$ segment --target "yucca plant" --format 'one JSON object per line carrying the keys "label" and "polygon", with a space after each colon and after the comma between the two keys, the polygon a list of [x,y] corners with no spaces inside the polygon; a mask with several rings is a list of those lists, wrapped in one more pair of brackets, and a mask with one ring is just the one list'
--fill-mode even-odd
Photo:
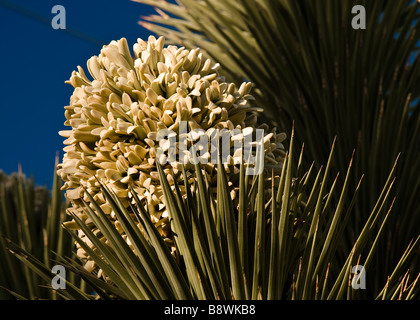
{"label": "yucca plant", "polygon": [[[88,194],[90,202],[79,200],[84,212],[100,232],[94,232],[75,213],[69,212],[86,236],[83,240],[73,230],[67,229],[102,271],[101,278],[95,270],[88,272],[70,259],[61,258],[59,262],[81,277],[95,289],[95,295],[88,295],[71,286],[72,291],[58,290],[66,298],[97,299],[333,299],[415,299],[418,295],[418,275],[406,270],[407,264],[420,240],[416,238],[402,255],[388,279],[377,279],[382,285],[382,290],[353,290],[352,266],[363,265],[366,271],[365,277],[378,277],[374,271],[378,268],[375,257],[383,253],[377,250],[394,203],[391,194],[395,177],[396,163],[391,171],[381,193],[349,252],[343,244],[343,232],[349,227],[354,205],[360,189],[350,190],[349,186],[353,173],[353,156],[349,155],[350,164],[344,178],[332,173],[332,164],[335,158],[335,144],[333,144],[327,165],[318,171],[312,166],[306,169],[303,163],[303,149],[296,157],[293,135],[280,177],[272,176],[272,187],[267,191],[272,195],[266,198],[266,177],[264,172],[255,176],[245,175],[244,164],[240,169],[240,192],[238,206],[233,203],[223,166],[220,161],[216,197],[212,196],[207,179],[200,164],[195,165],[196,192],[182,195],[177,182],[172,188],[159,162],[157,166],[177,250],[174,254],[163,239],[134,188],[130,187],[130,193],[137,205],[128,210],[116,193],[102,183],[101,189],[122,227],[124,236],[109,219],[98,203]],[[46,268],[25,251],[13,246],[11,250],[36,271],[47,276]],[[185,170],[181,170],[186,186],[191,182],[185,175]],[[343,189],[338,188],[336,181],[343,179]],[[328,183],[330,176],[336,176],[332,184]],[[340,201],[335,202],[335,194]]]}
{"label": "yucca plant", "polygon": [[[165,46],[165,38],[150,36],[147,41],[140,39],[133,45],[133,56],[125,38],[110,43],[102,48],[98,56],[94,56],[87,61],[90,76],[86,75],[80,66],[72,74],[68,83],[75,87],[69,105],[65,107],[65,125],[71,128],[58,132],[66,138],[63,160],[58,166],[58,174],[63,180],[66,197],[73,202],[73,209],[77,210],[80,196],[89,203],[88,192],[118,228],[120,223],[101,191],[100,182],[113,190],[128,209],[132,201],[129,196],[129,185],[133,186],[143,203],[147,203],[149,213],[153,222],[159,227],[160,232],[169,244],[173,241],[169,226],[167,212],[155,162],[162,161],[165,173],[172,171],[171,185],[177,178],[183,194],[186,187],[179,175],[178,164],[187,162],[185,169],[190,176],[189,150],[192,146],[200,143],[203,137],[212,140],[223,131],[233,133],[237,142],[244,136],[251,138],[259,128],[255,125],[259,109],[250,104],[252,83],[244,82],[239,86],[225,81],[219,65],[204,57],[198,48],[188,50],[174,46]],[[277,134],[275,128],[268,132],[268,126],[260,127],[264,135],[264,165],[279,170],[284,156],[284,147],[282,142],[286,137],[284,133]],[[201,156],[206,161],[205,169],[211,185],[215,184],[217,171],[211,159],[214,145],[209,143]],[[228,180],[237,192],[238,169],[228,170]],[[86,260],[85,268],[91,269],[94,263],[80,246],[77,251],[80,258]],[[94,228],[80,207],[78,217]],[[229,150],[233,149],[233,137],[226,146]],[[78,229],[78,225],[70,221],[67,226]],[[234,153],[228,158],[234,162]],[[84,233],[80,231],[80,237],[85,237]]]}
{"label": "yucca plant", "polygon": [[[315,160],[315,168],[326,161],[330,142],[336,135],[339,145],[334,165],[338,171],[345,172],[347,165],[347,155],[355,147],[357,151],[354,161],[355,177],[365,174],[367,178],[354,205],[355,214],[346,233],[349,245],[363,228],[362,221],[366,220],[398,154],[400,164],[397,168],[395,186],[392,194],[396,196],[394,207],[383,241],[378,244],[381,252],[378,272],[384,278],[399,258],[399,254],[412,238],[419,234],[420,216],[420,107],[420,58],[418,54],[420,14],[418,2],[413,0],[392,1],[388,0],[367,1],[337,0],[208,0],[204,1],[182,0],[173,1],[151,0],[135,0],[141,3],[155,7],[158,15],[143,17],[139,23],[156,34],[165,36],[168,42],[188,48],[200,47],[205,54],[222,65],[231,81],[251,80],[256,86],[254,93],[258,106],[263,107],[268,120],[276,124],[280,130],[290,133],[290,124],[293,120],[298,133],[297,140],[307,144],[305,163]],[[356,17],[351,8],[360,4],[366,9],[366,29],[352,29],[352,19]],[[418,253],[411,267],[418,269]],[[349,183],[353,189],[359,184],[354,178]]]}
{"label": "yucca plant", "polygon": [[[61,224],[68,219],[65,210],[67,205],[60,190],[62,182],[55,173],[51,191],[46,187],[35,186],[33,178],[28,178],[20,171],[9,176],[0,171],[0,288],[0,299],[9,299],[15,297],[22,299],[57,299],[56,294],[49,290],[40,286],[41,278],[33,271],[19,261],[8,249],[10,245],[14,243],[44,264],[51,275],[51,269],[53,265],[55,255],[60,255],[72,256],[73,248],[72,238],[62,229]],[[80,281],[75,283],[81,285]]]}
{"label": "yucca plant", "polygon": [[[148,19],[170,27],[153,26],[152,30],[165,35],[172,42],[189,47],[163,49],[163,40],[151,37],[147,43],[139,39],[132,58],[124,38],[104,47],[100,55],[89,60],[88,67],[93,79],[88,79],[80,67],[68,81],[76,88],[65,114],[72,131],[62,134],[68,138],[65,160],[58,170],[66,182],[72,205],[67,211],[72,220],[63,224],[75,241],[83,263],[70,255],[55,255],[53,259],[94,289],[88,293],[66,278],[68,288],[51,291],[66,299],[326,299],[418,299],[418,272],[416,258],[420,238],[415,227],[417,215],[409,222],[406,209],[416,210],[418,182],[414,177],[419,161],[415,158],[419,125],[416,121],[419,109],[409,101],[402,109],[387,107],[389,102],[399,105],[408,91],[416,98],[416,72],[411,64],[395,73],[395,80],[389,81],[389,73],[373,65],[374,76],[356,68],[361,60],[340,50],[357,44],[364,48],[365,35],[335,25],[351,21],[346,15],[351,13],[350,2],[324,1],[197,1],[181,0],[177,3],[148,0],[143,2],[157,6],[161,16]],[[255,126],[254,117],[235,117],[233,106],[250,107],[249,84],[236,88],[244,79],[256,82],[257,105],[265,107],[267,118],[289,133],[288,153],[274,168],[253,176],[246,175],[243,162],[236,172],[238,179],[231,179],[232,165],[212,164],[211,175],[205,165],[163,167],[153,153],[157,131],[184,120],[191,121],[189,129],[200,123],[208,128],[216,118],[225,128]],[[389,3],[375,4],[362,1],[377,16],[370,25],[380,24],[382,32],[370,35],[362,66],[379,34],[395,49],[405,48],[404,57],[393,54],[401,63],[416,47],[405,39],[417,14],[411,1],[392,12]],[[6,241],[8,249],[42,279],[41,285],[50,286],[52,279],[50,265],[15,241]],[[232,85],[217,76],[217,69],[195,46],[224,66]],[[296,146],[304,141],[309,145],[309,152],[296,153]],[[132,168],[148,163],[151,167],[145,172],[151,177],[141,180],[142,167]],[[389,31],[383,21],[391,16],[395,30]],[[366,278],[368,282],[365,290],[352,288]],[[298,138],[289,127],[293,120],[297,125]],[[392,55],[383,49],[381,57],[384,61]],[[409,24],[402,18],[408,11],[412,19]],[[159,219],[170,228],[164,234]],[[360,274],[353,273],[356,266],[364,266]],[[405,230],[404,238],[392,231]],[[349,40],[343,41],[339,32],[349,36]],[[364,84],[347,85],[356,79]],[[267,155],[259,152],[259,162]],[[414,134],[414,139],[408,142],[408,134]],[[379,95],[370,93],[380,87]],[[353,104],[360,109],[353,113]]]}

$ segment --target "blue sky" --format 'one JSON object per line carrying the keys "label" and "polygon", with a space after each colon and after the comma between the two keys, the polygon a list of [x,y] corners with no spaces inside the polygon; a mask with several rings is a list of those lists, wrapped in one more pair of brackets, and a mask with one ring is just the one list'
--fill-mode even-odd
{"label": "blue sky", "polygon": [[[51,186],[56,152],[62,157],[63,138],[58,135],[58,131],[65,129],[64,106],[68,105],[73,87],[64,83],[79,64],[87,73],[86,62],[89,57],[99,54],[101,44],[125,37],[131,47],[138,38],[147,38],[150,32],[137,24],[140,16],[154,13],[153,8],[127,0],[84,0],[44,0],[40,1],[26,0],[0,0],[0,60],[1,64],[0,79],[0,139],[1,143],[0,156],[0,170],[9,174],[17,171],[19,163],[27,176],[34,176],[36,184]],[[52,28],[51,21],[55,15],[51,12],[54,5],[63,5],[66,11],[66,30],[56,30]]]}

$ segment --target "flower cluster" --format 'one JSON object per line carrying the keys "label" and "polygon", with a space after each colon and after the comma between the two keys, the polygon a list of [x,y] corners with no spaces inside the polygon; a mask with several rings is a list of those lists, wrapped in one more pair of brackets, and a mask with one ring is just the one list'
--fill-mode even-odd
{"label": "flower cluster", "polygon": [[[252,106],[250,102],[253,98],[250,94],[252,83],[244,83],[238,88],[232,83],[227,83],[219,73],[219,65],[204,57],[200,49],[188,50],[174,46],[164,47],[164,39],[151,36],[147,42],[139,39],[133,48],[133,57],[125,38],[103,47],[99,55],[88,59],[87,66],[92,79],[88,78],[81,67],[72,73],[69,83],[74,87],[69,106],[65,107],[66,124],[71,130],[60,131],[60,135],[66,138],[63,161],[58,168],[58,174],[63,179],[67,197],[71,200],[82,198],[89,203],[85,191],[89,192],[118,227],[118,222],[100,189],[99,181],[107,185],[128,207],[131,200],[129,190],[130,184],[148,208],[153,221],[164,237],[168,237],[167,218],[163,196],[156,166],[157,137],[159,130],[167,129],[177,132],[180,122],[187,122],[189,129],[202,129],[210,133],[215,129],[238,129],[250,132],[256,126],[258,108]],[[267,165],[280,166],[283,158],[283,147],[281,143],[285,138],[285,134],[277,134],[274,129],[264,137],[264,154]],[[172,163],[163,168],[170,182],[174,180],[180,168]],[[214,181],[216,165],[209,163],[204,166],[209,181]],[[237,172],[231,170],[228,174],[234,176]],[[80,210],[80,218],[86,219]]]}

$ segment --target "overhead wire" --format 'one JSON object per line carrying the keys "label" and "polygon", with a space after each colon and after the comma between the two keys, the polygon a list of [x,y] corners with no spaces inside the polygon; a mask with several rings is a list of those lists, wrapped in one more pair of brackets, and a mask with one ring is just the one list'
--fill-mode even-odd
{"label": "overhead wire", "polygon": [[[48,18],[42,15],[27,8],[20,6],[9,1],[4,0],[0,0],[0,7],[7,9],[32,20],[45,25],[51,26],[51,18]],[[67,27],[61,30],[66,33],[85,42],[101,47],[105,44],[105,42],[84,32],[78,30],[74,28],[65,26]]]}

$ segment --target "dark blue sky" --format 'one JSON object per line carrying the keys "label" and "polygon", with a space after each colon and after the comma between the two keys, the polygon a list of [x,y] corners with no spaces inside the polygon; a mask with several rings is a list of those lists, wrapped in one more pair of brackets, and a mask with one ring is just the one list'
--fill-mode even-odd
{"label": "dark blue sky", "polygon": [[[100,42],[105,44],[125,36],[131,48],[138,38],[147,38],[150,32],[137,24],[140,17],[154,12],[153,8],[127,0],[109,0],[105,1],[95,0],[44,0],[40,1],[26,0],[0,0],[0,69],[0,170],[9,174],[17,171],[19,162],[26,176],[34,176],[36,184],[51,186],[55,155],[58,150],[61,159],[64,139],[58,135],[58,131],[64,129],[64,106],[69,103],[72,87],[64,83],[70,76],[79,64],[87,73],[86,62],[92,55],[98,55],[101,47]],[[54,14],[50,12],[55,5],[63,5],[66,10],[66,30],[55,30],[50,26]]]}

